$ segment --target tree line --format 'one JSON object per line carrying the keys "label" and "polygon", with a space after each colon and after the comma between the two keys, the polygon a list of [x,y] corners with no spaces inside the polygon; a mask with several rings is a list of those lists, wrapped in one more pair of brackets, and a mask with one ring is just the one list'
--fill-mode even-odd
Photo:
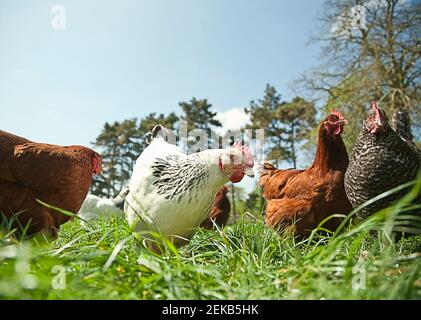
{"label": "tree line", "polygon": [[[321,43],[322,51],[320,59],[321,63],[303,74],[292,82],[293,90],[299,95],[286,102],[273,85],[267,84],[261,98],[251,101],[244,109],[251,119],[247,128],[264,128],[266,141],[265,158],[278,166],[299,167],[304,163],[299,163],[297,154],[315,146],[318,123],[321,117],[334,108],[340,110],[351,123],[346,127],[344,138],[349,151],[359,132],[370,101],[375,100],[390,114],[399,108],[409,111],[412,119],[415,137],[419,139],[421,126],[421,1],[386,0],[326,0],[317,26],[318,34],[313,35],[312,40]],[[193,98],[189,101],[179,103],[179,113],[165,114],[152,113],[140,119],[135,118],[113,123],[106,123],[93,145],[102,153],[104,160],[104,174],[94,180],[92,192],[102,196],[114,196],[128,180],[136,159],[146,146],[144,136],[155,124],[160,123],[170,128],[175,128],[180,119],[188,122],[188,131],[196,128],[212,130],[223,125],[217,120],[217,114],[207,100]],[[258,207],[257,190],[248,197],[254,203],[247,203],[247,207]],[[359,9],[356,16],[355,8]]]}

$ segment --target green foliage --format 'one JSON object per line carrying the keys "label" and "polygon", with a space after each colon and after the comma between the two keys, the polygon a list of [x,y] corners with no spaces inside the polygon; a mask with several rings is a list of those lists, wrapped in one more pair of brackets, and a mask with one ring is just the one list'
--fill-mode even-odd
{"label": "green foliage", "polygon": [[315,120],[316,112],[315,106],[313,102],[309,102],[300,97],[296,97],[290,102],[284,102],[277,111],[278,118],[284,123],[285,129],[284,140],[287,144],[289,159],[292,163],[295,169],[297,165],[297,143],[304,141],[309,139],[312,128],[316,126],[317,124]]}
{"label": "green foliage", "polygon": [[256,185],[253,191],[246,195],[240,198],[236,198],[236,202],[237,214],[241,216],[246,214],[250,214],[255,216],[259,219],[261,217],[265,206],[265,201],[261,195],[261,191],[260,186]]}
{"label": "green foliage", "polygon": [[370,86],[368,77],[360,76],[350,76],[337,86],[331,89],[332,91],[332,96],[328,98],[324,111],[328,112],[332,109],[340,109],[341,112],[349,122],[347,126],[345,126],[343,138],[348,150],[352,150],[353,143],[356,141],[357,137],[360,132],[363,122],[367,115],[368,106],[370,101],[365,89],[361,91],[361,86],[364,88],[369,88]]}
{"label": "green foliage", "polygon": [[[314,39],[322,44],[321,65],[304,75],[301,82],[305,90],[325,99],[325,112],[332,108],[338,108],[350,122],[344,134],[346,144],[349,148],[355,140],[371,101],[376,99],[380,106],[388,112],[389,116],[398,108],[409,110],[415,125],[415,136],[420,138],[421,112],[420,106],[421,102],[421,52],[419,48],[421,37],[421,3],[417,1],[406,1],[386,0],[382,1],[358,0],[326,0],[320,19],[321,24],[317,29],[321,33]],[[365,28],[353,28],[346,24],[347,19],[340,20],[340,17],[348,17],[354,5],[362,5],[365,9]]]}
{"label": "green foliage", "polygon": [[245,202],[245,206],[249,212],[260,215],[262,214],[264,208],[265,202],[261,194],[261,190],[259,186],[256,186],[254,190],[249,194],[247,199]]}
{"label": "green foliage", "polygon": [[[213,138],[217,136],[213,130],[213,127],[222,127],[222,125],[216,118],[217,113],[211,110],[212,106],[206,99],[197,99],[194,97],[188,102],[180,102],[179,105],[183,113],[181,119],[187,123],[187,128],[186,128],[190,135],[189,140],[186,142],[190,149],[189,153],[200,151],[204,147],[214,148],[214,144],[220,144]],[[207,134],[207,137],[203,137],[201,132],[198,137],[195,138],[191,136],[194,129],[198,129],[205,130]]]}
{"label": "green foliage", "polygon": [[215,119],[216,113],[211,111],[212,105],[208,103],[207,99],[201,99],[197,100],[194,96],[189,102],[180,102],[179,105],[183,112],[182,120],[187,121],[187,127],[188,131],[192,130],[196,128],[206,130],[212,129],[210,126],[222,127],[221,123]]}
{"label": "green foliage", "polygon": [[[420,177],[410,192],[396,204],[377,213],[362,221],[353,220],[358,209],[351,213],[336,233],[324,235],[315,230],[309,238],[299,242],[286,232],[279,234],[267,227],[257,213],[251,223],[245,215],[233,225],[215,231],[199,230],[188,245],[179,249],[170,248],[160,257],[145,248],[139,235],[133,232],[125,220],[117,218],[96,221],[82,227],[77,219],[64,225],[57,240],[50,242],[42,237],[19,241],[13,237],[13,231],[5,230],[8,234],[0,233],[0,299],[226,299],[421,299],[421,235],[401,239],[398,243],[391,239],[391,225],[406,227],[408,220],[402,218],[408,207],[421,209],[421,205],[410,205],[419,196],[421,189]],[[57,281],[57,268],[65,271],[65,287],[52,287]],[[378,196],[381,198],[409,185],[407,184]]]}
{"label": "green foliage", "polygon": [[280,160],[289,158],[289,155],[287,150],[283,143],[284,141],[282,136],[285,131],[281,122],[276,115],[276,113],[281,103],[281,97],[277,92],[274,86],[267,84],[265,90],[264,98],[257,101],[251,101],[249,108],[245,108],[245,112],[249,113],[253,129],[265,129],[266,151],[270,160],[275,160],[278,166]]}
{"label": "green foliage", "polygon": [[[420,237],[411,238],[402,243],[385,245],[380,233],[371,235],[364,227],[357,235],[346,233],[346,237],[337,242],[323,236],[306,243],[298,243],[286,234],[280,236],[259,222],[248,222],[241,220],[234,225],[225,228],[222,232],[200,230],[190,244],[179,251],[179,255],[167,254],[158,257],[147,250],[132,235],[124,220],[114,219],[95,223],[89,229],[81,229],[77,221],[65,225],[58,240],[48,245],[28,242],[22,243],[3,243],[0,247],[0,298],[7,299],[220,299],[421,299],[421,260],[418,252]],[[57,275],[53,273],[55,265],[65,267],[66,289],[52,289],[51,285]],[[112,254],[123,239],[128,239],[112,259]],[[361,280],[365,280],[362,288],[353,289],[353,285]]]}
{"label": "green foliage", "polygon": [[315,119],[316,111],[314,103],[307,101],[300,97],[296,97],[290,102],[281,102],[281,97],[273,86],[267,84],[264,97],[256,102],[251,100],[249,108],[244,109],[250,115],[253,129],[265,129],[265,136],[267,143],[267,151],[268,159],[276,161],[276,165],[279,166],[280,161],[285,160],[293,164],[295,168],[297,165],[297,148],[299,144],[309,138],[311,130],[316,124]]}
{"label": "green foliage", "polygon": [[133,167],[135,161],[142,149],[143,137],[137,126],[137,119],[132,119],[121,122],[115,122],[112,124],[106,123],[102,131],[95,141],[94,145],[100,150],[103,161],[102,165],[103,171],[101,175],[94,178],[92,186],[92,192],[98,195],[110,197],[116,195],[121,189],[123,184],[127,182],[130,177]]}
{"label": "green foliage", "polygon": [[238,186],[232,183],[230,183],[228,189],[229,187],[229,192],[227,195],[230,200],[231,206],[231,215],[235,220],[239,213],[243,213],[245,209],[245,201],[247,198],[247,194],[244,189],[244,188]]}

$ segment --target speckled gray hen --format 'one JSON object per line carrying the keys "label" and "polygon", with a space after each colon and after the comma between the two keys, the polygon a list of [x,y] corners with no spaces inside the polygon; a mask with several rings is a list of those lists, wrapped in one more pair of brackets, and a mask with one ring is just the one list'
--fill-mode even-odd
{"label": "speckled gray hen", "polygon": [[[393,130],[389,123],[385,111],[377,107],[376,103],[372,102],[372,109],[364,123],[361,131],[353,148],[348,168],[345,177],[345,187],[347,195],[353,207],[357,207],[365,202],[382,193],[416,178],[421,162],[421,152],[416,148],[411,139],[407,134],[410,130],[408,129],[409,121],[409,117],[403,117],[402,114],[395,114],[395,118],[394,125],[397,131]],[[378,201],[361,210],[358,215],[365,217],[387,206],[397,199],[403,196],[408,190],[405,190]]]}

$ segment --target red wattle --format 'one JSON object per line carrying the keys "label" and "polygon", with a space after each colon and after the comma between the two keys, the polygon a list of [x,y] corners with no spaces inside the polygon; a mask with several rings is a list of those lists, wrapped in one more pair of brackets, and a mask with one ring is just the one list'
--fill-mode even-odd
{"label": "red wattle", "polygon": [[244,173],[242,171],[239,171],[235,172],[235,173],[231,175],[230,180],[232,183],[236,183],[240,182],[243,178],[244,177]]}
{"label": "red wattle", "polygon": [[336,135],[341,134],[342,130],[341,126],[337,126],[339,127],[335,128],[334,133]]}

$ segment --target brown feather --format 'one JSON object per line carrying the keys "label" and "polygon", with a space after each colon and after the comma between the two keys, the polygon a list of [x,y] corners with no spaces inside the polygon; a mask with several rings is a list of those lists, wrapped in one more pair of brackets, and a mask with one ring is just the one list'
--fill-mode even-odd
{"label": "brown feather", "polygon": [[209,217],[204,221],[202,222],[201,227],[210,230],[215,227],[213,222],[214,220],[215,224],[222,228],[227,224],[229,218],[231,206],[227,194],[228,190],[226,186],[222,187],[216,194],[214,200]]}
{"label": "brown feather", "polygon": [[43,231],[56,235],[60,225],[68,221],[70,217],[43,206],[35,200],[38,199],[51,205],[74,213],[78,212],[89,190],[94,170],[92,158],[99,156],[95,151],[82,146],[70,146],[66,147],[48,144],[36,143],[0,130],[0,211],[9,219],[16,213],[21,212],[18,216],[18,220],[21,225],[26,225],[31,219],[31,224],[28,230],[29,235]]}
{"label": "brown feather", "polygon": [[[276,228],[290,228],[294,223],[294,233],[298,236],[306,236],[326,218],[333,214],[348,214],[351,210],[351,206],[346,196],[344,188],[344,176],[348,163],[348,157],[346,149],[340,134],[329,134],[322,121],[319,131],[316,155],[312,165],[304,170],[291,169],[279,170],[267,163],[264,167],[260,180],[263,197],[267,200],[266,215],[266,223],[270,226]],[[330,220],[323,226],[331,230],[335,230],[340,222],[337,218]]]}

